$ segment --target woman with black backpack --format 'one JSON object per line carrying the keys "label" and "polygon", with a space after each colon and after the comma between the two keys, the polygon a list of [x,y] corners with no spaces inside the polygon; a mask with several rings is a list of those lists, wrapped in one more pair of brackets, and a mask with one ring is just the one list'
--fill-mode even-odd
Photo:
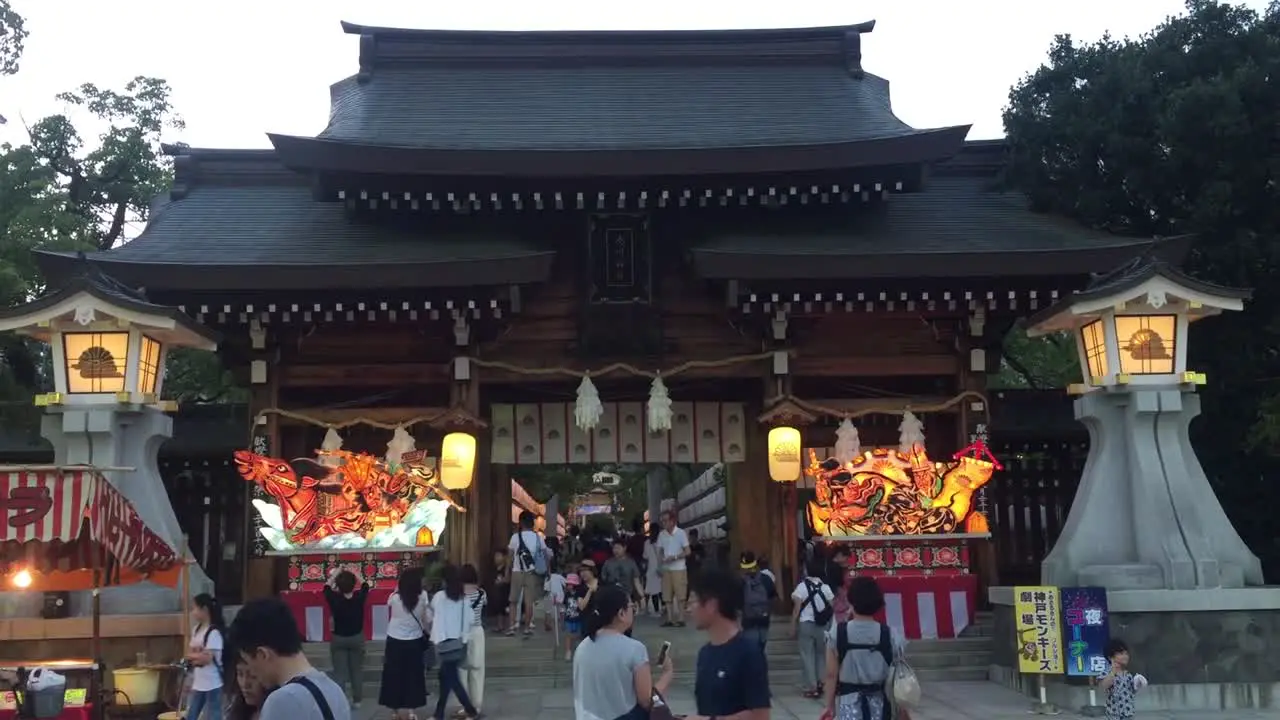
{"label": "woman with black backpack", "polygon": [[834,604],[834,593],[824,580],[824,562],[811,558],[806,566],[806,575],[795,588],[791,595],[793,607],[791,630],[791,636],[797,640],[802,666],[803,696],[814,699],[821,697],[826,645],[825,633],[832,620]]}
{"label": "woman with black backpack", "polygon": [[[890,720],[892,708],[885,691],[885,685],[895,660],[902,657],[906,643],[901,634],[876,620],[874,616],[884,608],[884,595],[873,578],[862,576],[852,579],[848,589],[848,599],[852,609],[852,619],[834,624],[826,633],[826,669],[824,686],[825,716],[835,720]],[[899,718],[906,717],[900,709]]]}

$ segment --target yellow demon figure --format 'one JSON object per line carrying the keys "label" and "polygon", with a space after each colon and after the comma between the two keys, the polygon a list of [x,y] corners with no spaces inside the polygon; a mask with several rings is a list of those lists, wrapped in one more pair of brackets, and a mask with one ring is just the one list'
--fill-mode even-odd
{"label": "yellow demon figure", "polygon": [[950,464],[932,463],[921,446],[914,446],[909,453],[883,447],[868,451],[846,465],[833,458],[822,460],[811,450],[807,474],[814,478],[816,499],[808,504],[808,517],[816,534],[828,536],[916,534],[988,531],[986,518],[972,509],[973,494],[988,482],[997,465],[993,461],[976,457],[959,457]]}

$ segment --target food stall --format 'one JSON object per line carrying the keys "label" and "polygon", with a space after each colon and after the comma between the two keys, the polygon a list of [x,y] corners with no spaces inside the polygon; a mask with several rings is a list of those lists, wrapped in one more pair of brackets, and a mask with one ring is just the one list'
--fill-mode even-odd
{"label": "food stall", "polygon": [[309,642],[327,642],[332,631],[329,610],[322,591],[335,569],[351,569],[372,585],[365,625],[366,639],[385,640],[389,613],[386,603],[403,568],[424,565],[424,555],[438,551],[437,540],[443,536],[450,509],[466,512],[449,491],[464,489],[469,485],[474,462],[474,438],[461,432],[445,435],[442,451],[447,462],[442,464],[413,448],[413,440],[402,431],[395,434],[386,458],[343,450],[331,441],[313,457],[284,460],[246,449],[235,452],[235,463],[242,477],[260,488],[268,499],[252,500],[261,521],[259,532],[269,545],[268,555],[289,557],[287,590],[281,593]]}
{"label": "food stall", "polygon": [[[45,668],[67,676],[63,720],[82,720],[102,716],[114,693],[105,691],[100,593],[103,588],[147,581],[170,587],[178,587],[186,570],[174,548],[145,525],[134,508],[103,474],[132,472],[131,468],[32,465],[0,467],[0,582],[5,592],[34,593],[90,591],[90,621],[87,636],[73,638],[44,626],[39,634],[60,639],[59,646],[81,648],[73,655],[52,658],[47,651],[23,655],[24,646],[9,626],[4,629],[9,641],[0,646],[0,670],[26,675],[35,668]],[[11,691],[0,695],[0,720],[16,716],[17,699]],[[76,617],[65,620],[12,620],[4,622],[27,625],[76,622]],[[43,642],[31,646],[45,649]]]}
{"label": "food stall", "polygon": [[863,575],[875,577],[885,594],[885,607],[880,620],[903,631],[908,639],[953,638],[974,621],[978,596],[979,578],[969,570],[973,543],[990,538],[988,520],[978,507],[980,490],[1001,467],[980,437],[946,462],[931,461],[918,438],[908,438],[900,448],[876,448],[852,453],[852,459],[822,458],[811,448],[806,473],[812,479],[816,498],[807,504],[806,515],[816,541],[843,545],[848,551],[848,577]]}

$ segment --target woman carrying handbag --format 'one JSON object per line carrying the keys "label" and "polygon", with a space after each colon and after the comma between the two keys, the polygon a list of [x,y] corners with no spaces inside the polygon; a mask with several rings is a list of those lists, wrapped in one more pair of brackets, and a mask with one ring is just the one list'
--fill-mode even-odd
{"label": "woman carrying handbag", "polygon": [[475,619],[475,612],[466,600],[465,587],[460,569],[453,565],[445,565],[441,574],[444,588],[433,597],[431,603],[433,617],[430,638],[434,646],[438,668],[439,694],[434,714],[435,720],[444,720],[447,703],[451,694],[456,695],[467,718],[475,719],[481,717],[481,713],[475,708],[461,680],[461,667],[467,656],[467,645]]}

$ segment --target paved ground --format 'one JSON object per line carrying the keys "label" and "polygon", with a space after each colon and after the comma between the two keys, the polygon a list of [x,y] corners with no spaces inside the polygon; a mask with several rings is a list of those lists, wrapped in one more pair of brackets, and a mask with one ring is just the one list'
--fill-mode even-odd
{"label": "paved ground", "polygon": [[[925,690],[925,702],[911,713],[913,720],[1023,720],[1034,716],[1029,713],[1030,704],[1024,697],[991,683],[956,682],[952,683],[932,683]],[[494,720],[573,720],[573,704],[571,690],[563,688],[540,692],[525,690],[509,693],[493,687],[487,689],[484,712]],[[1277,711],[1189,712],[1182,713],[1143,713],[1139,720],[1274,720],[1280,716]],[[821,711],[819,703],[799,697],[782,696],[775,699],[771,720],[817,720]],[[671,706],[676,713],[692,713],[694,709],[691,688],[675,688],[671,693]],[[366,704],[356,716],[355,720],[389,719],[389,711]],[[1063,713],[1056,717],[1066,720],[1082,717],[1073,713]],[[432,711],[419,712],[419,717],[426,720]]]}

